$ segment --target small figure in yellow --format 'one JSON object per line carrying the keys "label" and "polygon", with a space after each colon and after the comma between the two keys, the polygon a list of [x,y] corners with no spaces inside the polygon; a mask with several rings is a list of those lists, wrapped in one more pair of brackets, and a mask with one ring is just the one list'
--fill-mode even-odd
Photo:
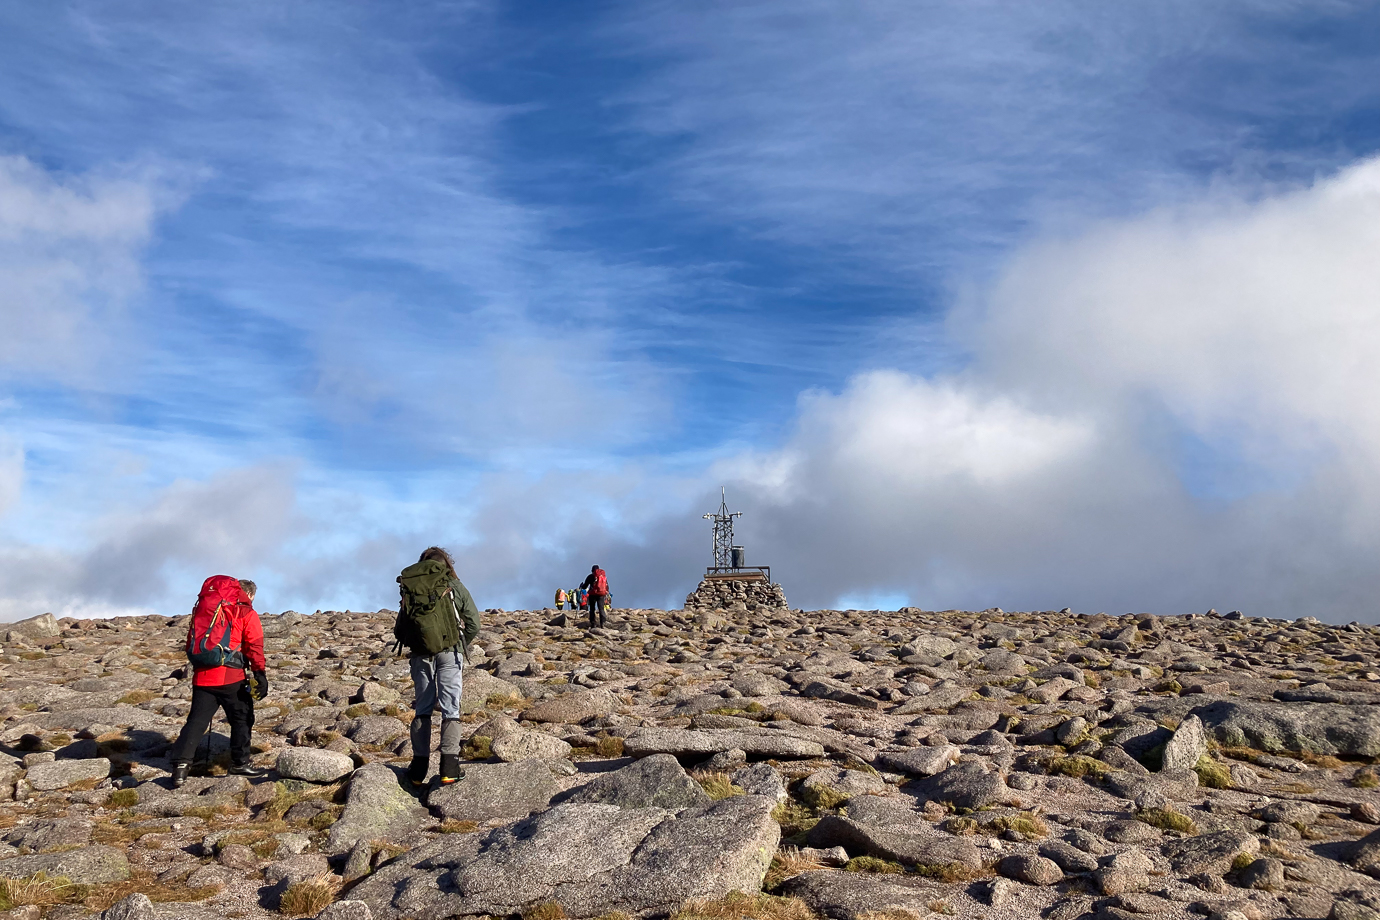
{"label": "small figure in yellow", "polygon": [[555,606],[557,610],[563,610],[567,599],[565,589],[558,588],[555,594],[554,600]]}

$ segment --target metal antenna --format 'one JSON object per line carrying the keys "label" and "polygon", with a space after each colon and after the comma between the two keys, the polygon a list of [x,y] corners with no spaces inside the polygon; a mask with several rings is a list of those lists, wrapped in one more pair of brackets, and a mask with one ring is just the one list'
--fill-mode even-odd
{"label": "metal antenna", "polygon": [[741,516],[742,512],[729,512],[726,502],[726,487],[721,487],[721,505],[717,512],[704,514],[702,518],[713,521],[713,546],[714,568],[728,569],[733,567],[733,552],[734,546],[733,521],[735,517]]}

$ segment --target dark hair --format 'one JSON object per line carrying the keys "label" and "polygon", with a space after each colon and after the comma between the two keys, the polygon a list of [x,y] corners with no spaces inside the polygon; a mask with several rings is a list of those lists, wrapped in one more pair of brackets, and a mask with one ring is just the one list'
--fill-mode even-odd
{"label": "dark hair", "polygon": [[599,569],[600,568],[597,564],[591,567],[591,574],[596,573]]}
{"label": "dark hair", "polygon": [[432,546],[423,551],[419,558],[419,562],[423,561],[434,560],[444,563],[448,571],[448,574],[453,578],[458,577],[456,573],[453,560],[450,554],[444,549],[438,546]]}

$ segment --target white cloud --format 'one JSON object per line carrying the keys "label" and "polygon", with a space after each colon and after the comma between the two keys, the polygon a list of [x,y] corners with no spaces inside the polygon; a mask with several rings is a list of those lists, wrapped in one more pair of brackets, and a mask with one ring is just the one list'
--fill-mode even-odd
{"label": "white cloud", "polygon": [[[782,451],[724,467],[738,473],[778,566],[812,602],[856,591],[905,590],[918,604],[1176,610],[1239,606],[1256,613],[1375,619],[1380,577],[1372,563],[1380,549],[1380,268],[1380,160],[1371,160],[1303,189],[1253,200],[1223,199],[1090,228],[1082,235],[1032,245],[1017,256],[986,297],[957,314],[954,328],[975,359],[959,376],[931,381],[892,372],[860,376],[843,394],[805,399],[795,435]],[[1210,458],[1244,486],[1233,497],[1201,496],[1203,472],[1181,450],[1188,434],[1205,441]]]}
{"label": "white cloud", "polygon": [[0,321],[6,332],[0,339],[0,374],[10,377],[25,374],[88,383],[97,378],[96,362],[109,356],[121,331],[126,303],[141,285],[140,254],[149,237],[162,194],[147,177],[107,175],[56,176],[22,157],[0,156]]}
{"label": "white cloud", "polygon": [[91,616],[155,611],[178,616],[189,606],[202,579],[219,572],[248,578],[262,569],[285,566],[277,554],[302,522],[297,519],[291,469],[280,466],[260,466],[228,471],[201,481],[176,481],[145,502],[114,503],[90,525],[86,547],[48,547],[16,542],[0,544],[0,619],[14,619],[45,612]]}
{"label": "white cloud", "polygon": [[25,468],[25,458],[22,443],[0,431],[0,518],[18,501],[22,491]]}

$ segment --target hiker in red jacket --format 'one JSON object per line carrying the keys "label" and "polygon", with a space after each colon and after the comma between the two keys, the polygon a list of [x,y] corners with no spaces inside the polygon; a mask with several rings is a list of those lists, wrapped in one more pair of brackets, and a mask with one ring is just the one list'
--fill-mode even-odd
{"label": "hiker in red jacket", "polygon": [[[204,582],[189,625],[186,651],[194,671],[191,707],[183,728],[171,752],[173,788],[184,786],[195,750],[219,708],[224,710],[230,726],[231,774],[253,777],[264,775],[251,762],[250,742],[254,717],[253,700],[262,700],[268,692],[261,620],[251,604],[257,589],[252,581],[241,581],[228,576],[213,576]],[[246,679],[246,669],[253,673],[253,687]]]}
{"label": "hiker in red jacket", "polygon": [[597,564],[592,567],[591,572],[581,584],[581,588],[588,590],[589,628],[606,625],[606,609],[609,590],[606,573]]}

